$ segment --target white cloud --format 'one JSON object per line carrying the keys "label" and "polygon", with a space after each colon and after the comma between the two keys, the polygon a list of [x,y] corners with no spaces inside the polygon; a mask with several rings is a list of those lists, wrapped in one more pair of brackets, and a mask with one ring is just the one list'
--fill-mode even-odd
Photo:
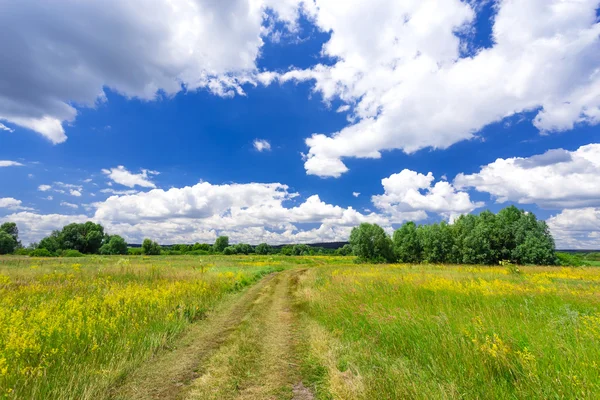
{"label": "white cloud", "polygon": [[[351,207],[345,207],[324,202],[318,195],[310,195],[300,202],[298,193],[290,192],[288,186],[280,183],[214,184],[203,182],[182,188],[156,189],[146,192],[126,193],[112,192],[113,196],[103,201],[81,206],[91,213],[89,217],[77,216],[76,222],[86,218],[102,223],[109,232],[122,235],[130,242],[140,242],[145,237],[150,237],[162,243],[212,241],[219,235],[228,235],[233,242],[246,242],[255,244],[261,242],[280,243],[338,241],[347,240],[353,227],[363,222],[377,223],[391,234],[393,225],[410,220],[422,220],[432,213],[451,219],[457,212],[468,212],[481,205],[470,201],[468,194],[458,192],[446,182],[439,182],[433,185],[433,176],[406,170],[383,180],[384,195],[373,196],[373,202],[380,212],[359,211]],[[1,221],[17,219],[28,227],[45,218],[58,224],[50,228],[50,221],[46,225],[48,234],[69,218],[48,217],[30,213],[20,213],[1,217]],[[38,240],[43,229],[36,229],[32,235],[23,228],[24,241]],[[78,205],[61,202],[62,206],[76,208]]]}
{"label": "white cloud", "polygon": [[255,139],[253,143],[254,148],[258,151],[261,152],[265,151],[269,151],[271,150],[271,146],[269,142],[267,140],[259,139]]}
{"label": "white cloud", "polygon": [[69,193],[71,193],[69,194],[76,197],[80,197],[82,196],[81,191],[73,189],[71,189]]}
{"label": "white cloud", "polygon": [[555,239],[556,243],[558,249],[596,249],[600,248],[600,208],[584,208],[578,209],[564,210],[557,215],[553,216],[547,220],[548,225]]}
{"label": "white cloud", "polygon": [[52,189],[52,187],[51,185],[47,185],[43,184],[45,185],[40,185],[38,186],[38,190],[43,192],[48,191]]}
{"label": "white cloud", "polygon": [[0,15],[0,36],[12,38],[0,44],[0,64],[6,66],[0,76],[0,119],[38,132],[54,143],[64,142],[67,138],[63,124],[74,120],[78,113],[75,107],[94,107],[96,103],[106,101],[105,86],[126,96],[150,100],[155,99],[159,91],[170,96],[180,91],[204,88],[220,96],[230,96],[236,93],[244,94],[240,84],[251,81],[263,42],[262,35],[269,33],[263,24],[267,7],[293,30],[298,14],[297,1],[249,0],[216,1],[210,0],[90,0],[84,1],[56,0],[48,7],[45,0],[31,0],[26,2],[11,2]]}
{"label": "white cloud", "polygon": [[51,201],[54,199],[53,196],[50,195],[45,198],[45,199]]}
{"label": "white cloud", "polygon": [[22,206],[22,201],[14,198],[0,198],[0,208],[3,208],[13,210],[31,210],[31,208],[25,207]]}
{"label": "white cloud", "polygon": [[10,128],[9,128],[3,124],[1,122],[0,124],[0,130],[2,130],[7,131],[12,133],[13,131],[14,133],[14,130]]}
{"label": "white cloud", "polygon": [[350,106],[348,105],[343,105],[339,107],[338,108],[336,111],[338,113],[342,113],[347,111],[350,110]]}
{"label": "white cloud", "polygon": [[472,187],[481,192],[486,192],[497,198],[497,202],[513,201],[523,204],[537,204],[542,207],[551,208],[577,208],[589,206],[600,206],[600,144],[589,144],[571,152],[562,149],[550,150],[543,154],[527,158],[518,158],[498,159],[492,163],[482,167],[478,173],[468,175],[458,174],[453,183],[459,188]]}
{"label": "white cloud", "polygon": [[434,177],[431,172],[425,175],[404,168],[404,170],[381,181],[384,188],[384,194],[372,197],[373,204],[380,210],[393,216],[400,215],[410,212],[415,213],[418,219],[422,219],[426,216],[424,212],[433,212],[441,215],[451,220],[460,214],[469,213],[477,208],[482,207],[484,203],[471,201],[469,193],[457,191],[449,182],[439,181],[433,185]]}
{"label": "white cloud", "polygon": [[76,204],[71,203],[62,201],[60,204],[62,206],[67,207],[75,209],[79,208],[80,207]]}
{"label": "white cloud", "polygon": [[103,169],[102,172],[108,176],[108,178],[118,184],[132,188],[136,186],[152,188],[156,188],[156,186],[149,178],[150,175],[158,175],[160,172],[143,169],[142,168],[141,173],[137,174],[132,173],[123,166],[118,166],[117,168]]}
{"label": "white cloud", "polygon": [[90,178],[83,180],[84,183],[88,183],[92,182],[92,179]]}
{"label": "white cloud", "polygon": [[19,166],[23,166],[23,164],[19,162],[7,160],[0,160],[0,167],[4,167]]}
{"label": "white cloud", "polygon": [[353,192],[352,194],[355,198],[359,197],[361,193],[357,192]]}
{"label": "white cloud", "polygon": [[102,193],[116,195],[129,195],[138,193],[138,191],[136,190],[116,190],[108,188],[106,188],[99,191]]}
{"label": "white cloud", "polygon": [[332,35],[323,47],[323,54],[337,60],[334,65],[318,65],[306,70],[294,70],[278,76],[266,75],[265,81],[313,80],[315,91],[322,93],[326,103],[338,98],[353,106],[354,124],[330,135],[314,134],[305,141],[309,147],[305,167],[308,174],[337,177],[348,170],[342,159],[347,157],[379,158],[383,150],[400,149],[408,153],[429,147],[444,149],[459,141],[473,138],[480,129],[514,114],[539,109],[533,122],[540,131],[558,131],[571,129],[576,123],[596,124],[600,122],[600,24],[596,19],[597,0],[503,0],[496,3],[497,14],[493,23],[493,46],[465,55],[469,34],[474,28],[476,12],[470,2],[455,0],[385,0],[341,2],[334,0],[315,0],[316,7],[309,8],[316,25]]}

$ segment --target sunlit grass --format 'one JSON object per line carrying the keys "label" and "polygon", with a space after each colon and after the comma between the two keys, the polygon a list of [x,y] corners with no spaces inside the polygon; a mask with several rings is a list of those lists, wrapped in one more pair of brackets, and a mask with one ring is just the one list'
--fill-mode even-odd
{"label": "sunlit grass", "polygon": [[375,399],[379,398],[600,398],[600,270],[593,268],[520,267],[518,273],[502,267],[424,266],[396,265],[375,267],[348,265],[344,267],[330,266],[311,269],[301,282],[298,296],[311,336],[308,340],[313,350],[305,354],[305,369],[313,381],[321,398]]}
{"label": "sunlit grass", "polygon": [[120,258],[94,257],[74,259],[34,259],[13,257],[2,259],[0,265],[0,398],[76,399],[105,397],[110,386],[137,363],[159,348],[169,344],[176,335],[192,322],[200,318],[226,293],[238,290],[273,270],[267,263],[259,266],[237,266],[229,260],[213,261],[195,257]]}

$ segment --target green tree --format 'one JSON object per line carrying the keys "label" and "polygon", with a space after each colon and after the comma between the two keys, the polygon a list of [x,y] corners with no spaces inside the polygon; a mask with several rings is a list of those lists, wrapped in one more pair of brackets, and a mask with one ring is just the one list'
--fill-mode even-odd
{"label": "green tree", "polygon": [[352,246],[349,244],[345,244],[344,246],[336,250],[336,254],[343,256],[347,256],[352,255]]}
{"label": "green tree", "polygon": [[240,243],[233,246],[236,253],[237,254],[250,254],[254,252],[254,250],[252,246],[248,244]]}
{"label": "green tree", "polygon": [[60,246],[60,249],[65,250],[73,249],[85,254],[97,254],[105,238],[104,229],[101,225],[89,221],[82,224],[73,223],[68,225],[63,228],[58,237]]}
{"label": "green tree", "polygon": [[311,253],[311,249],[308,245],[304,244],[298,244],[293,246],[292,250],[292,254],[296,256],[305,255],[310,255]]}
{"label": "green tree", "polygon": [[142,244],[142,253],[146,255],[160,255],[161,249],[160,245],[152,240],[145,238]]}
{"label": "green tree", "polygon": [[424,225],[419,226],[417,231],[419,239],[419,242],[422,248],[422,253],[423,261],[434,263],[441,263],[450,262],[452,258],[452,252],[454,245],[454,239],[452,229],[445,221],[438,224]]}
{"label": "green tree", "polygon": [[1,231],[5,232],[13,237],[14,241],[18,244],[20,244],[18,236],[19,235],[19,231],[17,226],[16,223],[12,222],[5,222],[7,223],[3,223],[0,227],[0,231]]}
{"label": "green tree", "polygon": [[236,249],[232,246],[228,246],[224,248],[222,252],[223,254],[224,255],[232,255],[236,254]]}
{"label": "green tree", "polygon": [[47,237],[42,239],[38,244],[37,249],[46,249],[50,253],[55,253],[61,249],[61,245],[59,237],[61,232],[55,230]]}
{"label": "green tree", "polygon": [[111,255],[124,255],[128,254],[128,247],[126,242],[121,236],[117,235],[111,235],[105,243],[100,249],[100,254]]}
{"label": "green tree", "polygon": [[[513,253],[513,258],[520,264],[552,265],[556,264],[555,243],[551,235],[545,221],[537,221],[534,214],[528,214],[520,220],[516,242],[517,244]],[[527,225],[527,229],[522,227]]]}
{"label": "green tree", "polygon": [[496,264],[503,259],[501,258],[502,250],[502,244],[500,236],[500,230],[497,223],[496,215],[489,211],[483,211],[476,219],[475,225],[466,236],[463,243],[463,262],[470,264],[484,264],[489,265]]}
{"label": "green tree", "polygon": [[421,262],[422,250],[417,231],[417,227],[415,223],[411,221],[404,224],[394,232],[393,237],[394,250],[397,257],[400,262],[409,263],[417,263]]}
{"label": "green tree", "polygon": [[1,255],[6,254],[10,254],[14,252],[17,247],[17,242],[13,236],[3,230],[0,230],[0,253]]}
{"label": "green tree", "polygon": [[352,247],[354,255],[356,255],[360,261],[373,262],[394,262],[395,258],[392,241],[382,228],[375,224],[363,223],[352,229],[350,237],[350,243]]}
{"label": "green tree", "polygon": [[226,236],[219,236],[216,240],[214,245],[213,246],[214,251],[218,253],[222,253],[224,249],[229,246],[229,238]]}
{"label": "green tree", "polygon": [[266,255],[271,253],[272,249],[267,243],[261,243],[255,247],[255,253],[261,255]]}

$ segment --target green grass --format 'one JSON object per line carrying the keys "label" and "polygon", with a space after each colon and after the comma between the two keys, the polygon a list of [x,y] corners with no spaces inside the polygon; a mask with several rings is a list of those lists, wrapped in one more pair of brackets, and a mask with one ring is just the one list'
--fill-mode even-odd
{"label": "green grass", "polygon": [[305,355],[306,378],[316,387],[319,398],[377,399],[415,398],[420,399],[447,398],[600,398],[600,270],[523,267],[520,274],[511,274],[503,268],[444,267],[440,266],[349,266],[343,267],[322,267],[313,269],[299,288],[299,307],[308,326],[312,326],[312,336],[308,339],[312,347]]}

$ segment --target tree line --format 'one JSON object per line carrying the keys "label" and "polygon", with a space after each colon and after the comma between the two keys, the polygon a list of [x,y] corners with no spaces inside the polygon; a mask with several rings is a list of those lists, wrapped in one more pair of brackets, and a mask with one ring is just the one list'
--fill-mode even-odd
{"label": "tree line", "polygon": [[555,243],[546,223],[537,219],[533,213],[510,206],[495,214],[487,210],[477,215],[461,215],[451,224],[444,222],[425,225],[417,225],[413,222],[405,223],[390,236],[378,225],[364,223],[352,230],[350,240],[353,253],[363,262],[443,263],[494,265],[504,261],[519,264],[553,265],[559,263],[555,250]]}
{"label": "tree line", "polygon": [[462,215],[451,224],[444,222],[421,225],[410,222],[405,223],[390,236],[379,225],[364,223],[352,230],[349,243],[338,249],[321,248],[300,244],[277,247],[264,243],[255,246],[242,243],[230,244],[227,236],[219,236],[213,244],[197,243],[192,245],[178,244],[162,247],[152,239],[145,239],[139,248],[130,248],[121,236],[107,234],[102,225],[91,222],[70,224],[24,249],[18,238],[18,229],[15,223],[8,222],[0,225],[0,254],[14,253],[35,256],[77,256],[85,254],[120,255],[177,255],[181,254],[196,255],[221,254],[226,255],[246,254],[314,255],[356,255],[358,262],[377,262],[482,264],[493,265],[505,261],[518,264],[550,265],[568,262],[573,263],[572,256],[556,254],[554,241],[545,222],[538,220],[534,214],[512,206],[504,209],[495,214],[487,210],[477,215]]}
{"label": "tree line", "polygon": [[182,244],[176,244],[168,246],[161,246],[153,240],[146,238],[140,247],[129,247],[124,238],[118,235],[108,235],[102,225],[90,221],[83,223],[73,223],[53,232],[38,243],[32,243],[27,247],[23,247],[18,238],[18,229],[16,223],[8,222],[0,226],[0,254],[16,254],[40,257],[51,257],[55,256],[70,257],[75,257],[87,254],[116,255],[196,255],[222,254],[226,255],[249,254],[257,254],[261,255],[278,254],[293,256],[308,255],[352,255],[352,250],[348,244],[337,249],[309,246],[305,244],[288,245],[279,247],[262,243],[255,246],[242,243],[230,245],[228,236],[219,236],[214,244],[196,243],[192,245]]}

